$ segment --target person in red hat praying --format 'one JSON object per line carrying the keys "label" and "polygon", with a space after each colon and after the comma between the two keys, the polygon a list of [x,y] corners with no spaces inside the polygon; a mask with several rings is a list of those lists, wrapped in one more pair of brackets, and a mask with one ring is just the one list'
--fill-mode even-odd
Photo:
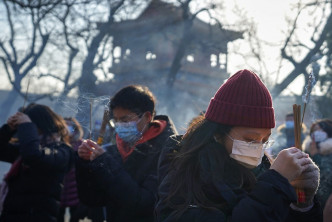
{"label": "person in red hat praying", "polygon": [[[211,100],[204,116],[195,119],[183,136],[172,136],[167,142],[159,160],[159,200],[156,206],[157,221],[169,222],[174,221],[221,221],[322,221],[322,212],[319,204],[314,197],[319,183],[319,169],[305,153],[295,147],[291,147],[280,152],[276,159],[269,162],[268,158],[264,155],[264,151],[271,143],[270,139],[271,129],[275,127],[274,110],[270,93],[261,80],[254,72],[245,69],[239,71],[228,79],[219,89]],[[305,203],[298,203],[295,188],[302,188],[305,192]]]}

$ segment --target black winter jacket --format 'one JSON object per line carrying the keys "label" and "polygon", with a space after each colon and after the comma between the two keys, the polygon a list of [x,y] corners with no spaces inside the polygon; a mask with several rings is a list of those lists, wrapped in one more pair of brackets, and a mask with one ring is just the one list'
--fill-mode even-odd
{"label": "black winter jacket", "polygon": [[[270,164],[265,156],[262,161],[262,164],[252,171],[257,177],[257,182],[254,188],[248,193],[240,188],[235,188],[223,181],[215,182],[206,186],[204,192],[216,200],[221,200],[227,203],[228,208],[217,210],[202,209],[193,204],[182,215],[179,219],[175,219],[174,211],[164,203],[169,191],[169,185],[172,181],[169,180],[169,174],[168,170],[171,159],[171,154],[179,150],[179,141],[181,137],[177,137],[171,137],[167,142],[160,157],[159,164],[159,180],[161,183],[158,192],[159,196],[159,200],[156,206],[157,221],[170,222],[172,221],[185,222],[189,221],[194,222],[201,222],[205,221],[214,222],[239,222],[250,221],[261,222],[266,221],[277,222],[317,222],[322,221],[322,211],[319,203],[315,200],[314,207],[309,211],[304,213],[296,211],[290,208],[290,204],[296,201],[296,194],[294,189],[290,184],[287,179],[282,176],[277,172],[273,170],[269,170]],[[211,179],[208,181],[214,181]]]}
{"label": "black winter jacket", "polygon": [[8,179],[7,183],[8,187],[8,192],[4,201],[3,210],[0,217],[0,221],[11,222],[16,222],[20,221],[29,222],[55,222],[58,213],[60,197],[64,175],[74,163],[74,154],[71,148],[63,143],[51,143],[41,147],[37,127],[32,123],[23,123],[18,126],[17,133],[19,144],[13,144],[9,142],[14,133],[10,131],[9,125],[5,124],[0,130],[0,160],[12,163],[20,157],[24,161],[20,165],[18,173]]}
{"label": "black winter jacket", "polygon": [[106,152],[91,162],[80,159],[76,160],[76,176],[78,184],[78,191],[80,200],[85,204],[91,206],[106,206],[107,216],[107,221],[114,222],[149,222],[154,220],[153,212],[157,196],[158,181],[157,180],[157,166],[160,153],[166,141],[170,135],[176,134],[175,126],[167,116],[157,116],[153,119],[167,121],[167,125],[164,131],[156,137],[142,144],[136,146],[133,152],[124,163],[115,145],[108,147]]}

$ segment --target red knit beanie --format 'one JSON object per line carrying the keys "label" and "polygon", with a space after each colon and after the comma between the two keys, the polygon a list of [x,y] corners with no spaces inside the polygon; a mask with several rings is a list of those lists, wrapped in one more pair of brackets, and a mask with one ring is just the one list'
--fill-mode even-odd
{"label": "red knit beanie", "polygon": [[240,126],[258,128],[274,128],[275,126],[274,110],[272,106],[272,99],[268,90],[257,75],[253,72],[245,69],[239,71],[228,79],[218,90],[215,95],[211,100],[205,115],[206,119],[222,124],[234,126]]}

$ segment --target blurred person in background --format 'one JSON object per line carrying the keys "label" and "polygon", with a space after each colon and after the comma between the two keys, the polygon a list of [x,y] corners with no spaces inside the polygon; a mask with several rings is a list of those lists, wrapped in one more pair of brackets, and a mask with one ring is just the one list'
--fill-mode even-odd
{"label": "blurred person in background", "polygon": [[[271,154],[275,157],[277,156],[280,151],[286,148],[293,147],[295,146],[295,142],[294,121],[294,117],[293,113],[287,113],[285,117],[285,122],[278,127],[277,130],[277,134],[275,138],[276,143],[271,147]],[[304,123],[303,125],[302,123],[301,141],[301,145],[306,135],[307,128]]]}
{"label": "blurred person in background", "polygon": [[[48,106],[36,104],[31,104],[26,108],[10,117],[0,130],[0,160],[12,163],[11,167],[4,179],[5,183],[2,189],[2,196],[3,206],[0,218],[0,221],[9,222],[16,222],[20,221],[29,222],[56,222],[59,209],[59,205],[63,179],[65,174],[70,170],[74,161],[74,154],[69,142],[68,133],[65,122],[62,117],[53,112]],[[17,142],[12,143],[10,141],[16,133]]]}
{"label": "blurred person in background", "polygon": [[106,147],[106,151],[92,140],[85,140],[79,148],[78,151],[79,158],[76,163],[79,196],[82,202],[90,206],[106,206],[106,220],[114,222],[134,221],[150,222],[154,221],[154,206],[156,201],[158,184],[157,177],[157,165],[160,153],[167,139],[172,135],[177,133],[175,127],[170,119],[165,115],[155,115],[155,97],[147,87],[138,85],[133,85],[122,88],[111,98],[110,105],[110,111],[116,134],[116,144]]}
{"label": "blurred person in background", "polygon": [[302,147],[305,152],[309,153],[313,160],[318,166],[320,170],[320,185],[318,189],[317,196],[323,207],[324,207],[326,202],[328,198],[332,192],[332,120],[328,119],[322,119],[315,121],[312,125],[310,129],[310,135],[308,135],[303,143]]}
{"label": "blurred person in background", "polygon": [[[80,203],[78,196],[77,190],[77,186],[75,173],[75,169],[74,167],[65,175],[63,183],[63,189],[61,195],[60,212],[59,210],[58,222],[64,222],[66,208],[69,208],[70,216],[70,222],[77,222],[81,219],[84,219],[88,214],[87,212],[88,208]],[[64,119],[66,123],[69,135],[70,143],[74,151],[76,152],[81,144],[83,135],[83,130],[81,126],[77,120],[73,117],[66,117]]]}

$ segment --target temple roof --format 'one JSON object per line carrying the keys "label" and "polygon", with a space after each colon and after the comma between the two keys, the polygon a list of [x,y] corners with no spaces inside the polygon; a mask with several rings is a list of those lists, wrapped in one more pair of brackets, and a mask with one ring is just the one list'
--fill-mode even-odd
{"label": "temple roof", "polygon": [[[172,4],[157,0],[152,0],[145,10],[135,19],[118,22],[112,25],[112,34],[114,37],[114,43],[117,47],[127,43],[134,43],[136,44],[143,41],[145,44],[147,40],[152,38],[151,34],[162,34],[167,35],[167,38],[171,40],[180,38],[183,22],[182,13],[183,9]],[[191,30],[191,44],[201,44],[204,48],[209,47],[224,53],[226,50],[225,46],[227,42],[242,38],[242,32],[239,32],[225,29],[217,24],[213,25],[207,23],[196,17],[194,20]]]}

